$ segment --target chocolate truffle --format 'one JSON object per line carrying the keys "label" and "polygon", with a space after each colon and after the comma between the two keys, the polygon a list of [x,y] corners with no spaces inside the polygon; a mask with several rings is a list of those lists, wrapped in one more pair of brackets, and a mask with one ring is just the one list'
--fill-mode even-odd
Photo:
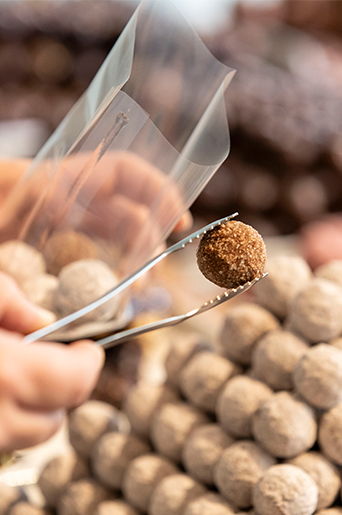
{"label": "chocolate truffle", "polygon": [[341,403],[324,413],[320,419],[318,435],[318,441],[321,451],[334,463],[338,465],[342,465],[342,405]]}
{"label": "chocolate truffle", "polygon": [[50,512],[42,508],[35,506],[34,506],[28,502],[25,501],[21,501],[13,506],[7,513],[7,515],[50,515]]}
{"label": "chocolate truffle", "polygon": [[38,480],[38,484],[45,499],[46,505],[49,507],[55,507],[59,499],[67,484],[89,476],[89,468],[85,461],[79,457],[72,451],[67,454],[53,458],[43,469]]}
{"label": "chocolate truffle", "polygon": [[78,454],[86,458],[90,457],[93,448],[98,439],[105,433],[110,431],[114,431],[118,429],[119,421],[119,413],[114,406],[104,402],[96,400],[90,400],[72,411],[69,415],[68,420],[69,441]]}
{"label": "chocolate truffle", "polygon": [[254,486],[262,475],[264,471],[276,463],[276,460],[258,444],[252,441],[246,440],[234,443],[224,450],[214,470],[214,478],[215,484],[222,495],[237,508],[249,508],[252,504],[252,493]]}
{"label": "chocolate truffle", "polygon": [[220,457],[223,450],[232,444],[235,441],[221,429],[219,425],[215,423],[211,423],[199,427],[194,430],[185,442],[182,454],[182,461],[187,472],[195,479],[208,485],[213,485],[213,470],[216,463]]}
{"label": "chocolate truffle", "polygon": [[16,240],[10,240],[0,245],[0,270],[13,277],[20,286],[26,281],[45,272],[46,268],[44,259],[41,253],[33,247],[22,241]]}
{"label": "chocolate truffle", "polygon": [[164,404],[168,402],[175,402],[178,400],[178,396],[173,389],[165,385],[158,385],[150,384],[144,381],[139,381],[130,391],[124,404],[123,409],[129,420],[133,432],[138,435],[148,438],[149,437],[152,419],[156,411]]}
{"label": "chocolate truffle", "polygon": [[240,438],[250,438],[252,435],[252,420],[255,413],[262,403],[271,396],[273,392],[268,386],[261,382],[250,377],[241,375],[235,377],[228,381],[218,398],[216,409],[216,416],[223,429],[233,436]]}
{"label": "chocolate truffle", "polygon": [[252,353],[258,339],[266,333],[272,330],[278,329],[280,325],[277,319],[269,312],[260,306],[247,302],[242,302],[231,307],[227,312],[223,320],[222,326],[219,332],[219,343],[222,354],[235,363],[245,365],[251,365]]}
{"label": "chocolate truffle", "polygon": [[119,500],[102,501],[97,507],[93,515],[139,515],[137,511],[123,500],[117,499]]}
{"label": "chocolate truffle", "polygon": [[165,477],[172,474],[176,474],[179,470],[173,464],[166,459],[156,454],[148,454],[137,457],[129,463],[125,472],[122,488],[124,496],[128,503],[144,513],[147,512],[151,496],[158,483]]}
{"label": "chocolate truffle", "polygon": [[51,274],[58,275],[62,268],[70,263],[83,259],[97,259],[99,253],[96,244],[84,234],[71,230],[57,232],[50,236],[45,245],[42,251],[46,261],[47,271]]}
{"label": "chocolate truffle", "polygon": [[191,501],[199,497],[205,493],[205,488],[190,477],[184,474],[177,474],[168,476],[159,483],[152,495],[149,510],[149,515],[182,515],[187,504]]}
{"label": "chocolate truffle", "polygon": [[233,515],[235,512],[233,508],[218,494],[213,492],[210,492],[202,496],[189,503],[186,508],[183,515]]}
{"label": "chocolate truffle", "polygon": [[[60,316],[66,316],[86,306],[92,302],[98,299],[108,292],[118,283],[118,279],[106,263],[100,260],[88,259],[83,259],[69,264],[62,269],[59,275],[59,286],[55,292],[54,299],[55,309]],[[115,296],[86,315],[82,317],[82,321],[106,321],[113,317],[120,301],[119,296]]]}
{"label": "chocolate truffle", "polygon": [[209,342],[204,337],[202,334],[193,332],[193,333],[183,335],[173,340],[168,354],[165,361],[165,366],[167,377],[167,383],[171,385],[175,388],[179,388],[179,376],[183,368],[193,356],[197,352],[205,350],[210,350],[211,346]]}
{"label": "chocolate truffle", "polygon": [[252,356],[252,368],[253,376],[261,381],[265,382],[268,386],[274,390],[289,390],[293,389],[293,371],[298,362],[309,348],[306,343],[291,332],[279,329],[281,330],[272,331],[263,336],[257,343]]}
{"label": "chocolate truffle", "polygon": [[181,461],[182,449],[186,440],[194,429],[209,422],[208,418],[200,411],[184,402],[178,402],[176,403],[166,403],[157,411],[153,419],[151,430],[151,440],[157,451],[164,456],[177,463]]}
{"label": "chocolate truffle", "polygon": [[336,507],[326,509],[317,511],[316,514],[317,515],[342,515],[342,508]]}
{"label": "chocolate truffle", "polygon": [[312,447],[316,440],[317,426],[313,410],[307,405],[288,392],[284,391],[272,394],[268,399],[267,398],[253,417],[252,429],[254,437],[263,447],[275,457],[284,458],[292,458],[306,451]]}
{"label": "chocolate truffle", "polygon": [[319,510],[331,506],[335,500],[341,487],[341,476],[338,468],[331,463],[319,452],[312,451],[300,455],[287,462],[301,468],[312,477],[318,488],[318,497],[317,510]]}
{"label": "chocolate truffle", "polygon": [[212,352],[201,352],[194,355],[183,369],[180,376],[180,387],[183,394],[192,404],[206,411],[213,413],[215,410],[217,398],[222,388],[229,378],[241,371],[240,368],[227,359]]}
{"label": "chocolate truffle", "polygon": [[48,310],[53,311],[54,309],[54,295],[59,283],[58,279],[54,275],[48,274],[40,274],[26,281],[22,285],[22,289],[30,301]]}
{"label": "chocolate truffle", "polygon": [[75,482],[69,483],[60,498],[57,507],[57,511],[58,515],[92,515],[94,512],[98,504],[103,501],[111,498],[111,493],[92,479],[82,479]]}
{"label": "chocolate truffle", "polygon": [[342,287],[342,260],[331,260],[317,268],[315,271],[315,276],[329,280],[338,284]]}
{"label": "chocolate truffle", "polygon": [[198,268],[208,280],[221,287],[228,289],[235,288],[263,275],[266,263],[266,248],[262,237],[254,228],[239,221],[232,220],[217,226],[203,235],[197,250],[197,260]]}
{"label": "chocolate truffle", "polygon": [[130,461],[139,456],[150,452],[149,445],[132,435],[127,435],[117,432],[109,432],[100,437],[93,450],[91,462],[93,471],[96,477],[107,487],[115,489],[121,489],[123,478],[126,468]]}
{"label": "chocolate truffle", "polygon": [[253,502],[256,513],[264,515],[312,515],[316,509],[318,498],[318,489],[316,484],[312,478],[302,469],[293,465],[287,464],[280,464],[269,468],[255,486],[253,493]]}
{"label": "chocolate truffle", "polygon": [[331,340],[341,335],[342,329],[342,287],[328,280],[320,278],[313,278],[298,294],[295,298],[290,308],[287,322],[288,328],[311,343],[317,343]]}
{"label": "chocolate truffle", "polygon": [[306,401],[316,408],[326,410],[331,408],[342,401],[342,350],[331,345],[322,343],[313,347],[308,350],[295,367],[293,377],[296,390]]}
{"label": "chocolate truffle", "polygon": [[307,263],[301,257],[295,256],[288,256],[284,255],[270,259],[267,263],[267,277],[258,283],[253,290],[257,302],[277,316],[281,318],[285,318],[288,312],[290,306],[297,293],[309,282],[312,277],[312,273]]}

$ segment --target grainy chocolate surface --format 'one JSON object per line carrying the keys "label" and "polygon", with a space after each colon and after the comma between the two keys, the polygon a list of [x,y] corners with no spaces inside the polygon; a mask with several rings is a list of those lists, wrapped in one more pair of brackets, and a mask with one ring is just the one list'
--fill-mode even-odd
{"label": "grainy chocolate surface", "polygon": [[254,228],[239,221],[229,221],[226,223],[218,226],[204,234],[197,249],[197,260],[198,268],[208,280],[221,287],[229,289],[237,287],[256,278],[261,277],[264,272],[266,261],[266,249],[265,244],[261,236]]}

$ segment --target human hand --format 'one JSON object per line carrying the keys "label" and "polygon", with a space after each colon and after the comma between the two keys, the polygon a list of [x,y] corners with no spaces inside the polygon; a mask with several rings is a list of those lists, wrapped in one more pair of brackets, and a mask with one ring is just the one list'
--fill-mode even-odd
{"label": "human hand", "polygon": [[45,441],[57,431],[62,423],[67,409],[80,405],[88,398],[96,383],[104,360],[104,353],[102,349],[87,341],[76,342],[67,346],[56,343],[37,342],[25,345],[23,339],[23,335],[42,327],[53,321],[53,314],[35,306],[26,299],[12,279],[0,273],[0,287],[1,291],[0,304],[0,451],[8,451],[28,447]]}

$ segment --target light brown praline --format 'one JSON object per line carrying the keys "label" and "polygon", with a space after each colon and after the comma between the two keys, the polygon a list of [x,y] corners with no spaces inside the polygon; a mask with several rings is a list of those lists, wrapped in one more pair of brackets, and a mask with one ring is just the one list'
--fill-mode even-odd
{"label": "light brown praline", "polygon": [[241,222],[231,220],[214,228],[203,235],[197,250],[197,260],[198,268],[208,280],[221,287],[228,289],[235,288],[263,275],[266,264],[266,248],[262,237],[254,228]]}

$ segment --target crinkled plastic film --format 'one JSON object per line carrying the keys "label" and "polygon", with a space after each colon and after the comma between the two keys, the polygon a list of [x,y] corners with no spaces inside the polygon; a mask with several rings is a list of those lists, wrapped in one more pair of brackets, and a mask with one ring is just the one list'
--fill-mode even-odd
{"label": "crinkled plastic film", "polygon": [[86,92],[75,105],[33,161],[25,176],[9,197],[1,213],[1,240],[20,239],[33,246],[44,254],[44,249],[53,234],[71,229],[89,236],[100,250],[101,258],[123,279],[144,263],[167,237],[181,217],[190,206],[228,154],[230,145],[224,95],[234,72],[214,58],[170,0],[142,0]]}

